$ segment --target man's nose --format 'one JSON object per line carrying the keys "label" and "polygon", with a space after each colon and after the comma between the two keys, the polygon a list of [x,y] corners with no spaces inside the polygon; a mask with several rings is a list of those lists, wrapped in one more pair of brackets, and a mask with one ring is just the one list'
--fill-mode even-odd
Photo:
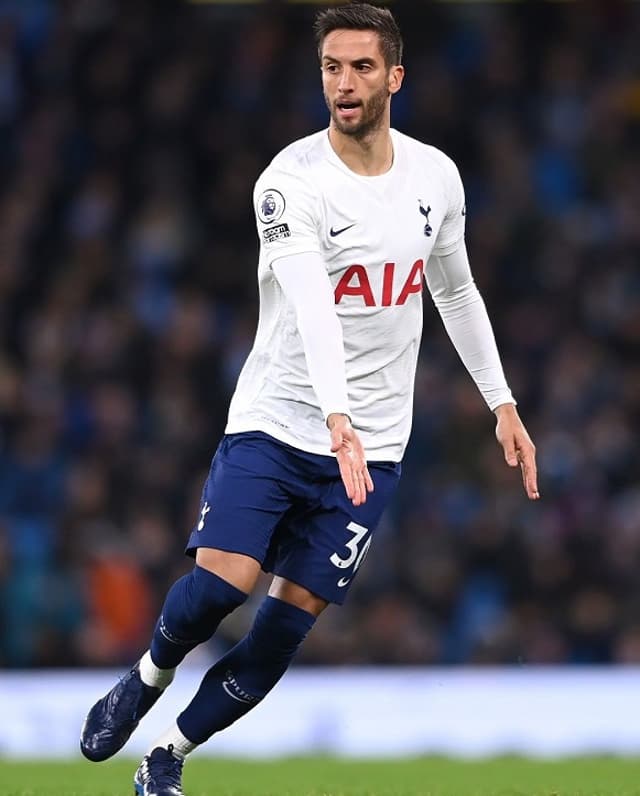
{"label": "man's nose", "polygon": [[353,80],[353,72],[350,68],[346,68],[342,71],[338,85],[338,90],[344,93],[348,93],[354,91]]}

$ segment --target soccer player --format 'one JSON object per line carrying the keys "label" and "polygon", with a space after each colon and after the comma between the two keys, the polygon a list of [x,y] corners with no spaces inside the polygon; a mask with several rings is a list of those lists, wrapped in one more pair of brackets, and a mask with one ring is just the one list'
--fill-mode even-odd
{"label": "soccer player", "polygon": [[497,419],[496,434],[509,466],[520,466],[527,497],[538,499],[534,446],[519,416],[505,378],[486,309],[472,278],[464,242],[465,198],[457,167],[444,153],[390,128],[390,102],[403,83],[402,39],[390,10],[356,3],[319,12],[315,24],[324,93],[330,114],[330,127],[293,143],[278,154],[257,181],[254,194],[260,249],[259,264],[260,314],[255,341],[232,397],[225,435],[216,451],[203,492],[199,516],[189,539],[186,553],[195,557],[195,568],[170,588],[147,652],[126,676],[91,709],[82,730],[81,749],[88,758],[99,762],[115,754],[171,681],[176,668],[189,651],[212,636],[222,619],[247,599],[262,567],[275,577],[247,635],[206,673],[198,691],[172,727],[156,740],[134,776],[139,796],[180,796],[183,757],[256,706],[282,677],[317,617],[330,602],[342,604],[370,545],[374,531],[397,485],[402,457],[410,434],[414,380],[422,322],[422,290],[425,281],[454,346]]}

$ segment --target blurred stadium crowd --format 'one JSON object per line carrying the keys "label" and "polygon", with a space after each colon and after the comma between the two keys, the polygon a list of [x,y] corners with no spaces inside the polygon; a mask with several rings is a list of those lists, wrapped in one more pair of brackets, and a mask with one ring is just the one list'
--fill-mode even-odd
{"label": "blurred stadium crowd", "polygon": [[[229,6],[117,0],[1,0],[0,16],[0,666],[21,667],[129,664],[142,652],[168,584],[191,566],[182,554],[212,453],[224,428],[228,400],[256,324],[256,237],[251,205],[252,183],[271,157],[288,142],[327,125],[311,31],[312,7],[275,4]],[[308,663],[640,663],[640,356],[640,5],[617,2],[514,5],[400,3],[393,4],[405,36],[407,78],[392,107],[394,126],[444,149],[459,163],[467,191],[467,237],[473,270],[492,317],[508,377],[538,450],[542,501],[527,502],[517,472],[507,469],[493,435],[493,419],[458,360],[427,295],[424,339],[416,393],[414,430],[400,491],[344,609],[329,608],[306,643],[301,660]],[[199,655],[212,656],[243,632],[256,598],[224,623],[219,640]]]}

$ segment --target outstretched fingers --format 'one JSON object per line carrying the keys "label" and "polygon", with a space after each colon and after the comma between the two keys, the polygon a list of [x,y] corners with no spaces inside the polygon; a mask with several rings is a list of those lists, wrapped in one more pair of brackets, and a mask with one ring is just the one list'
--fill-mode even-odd
{"label": "outstretched fingers", "polygon": [[537,500],[540,496],[538,488],[537,469],[535,455],[535,448],[530,444],[522,448],[518,448],[517,456],[521,469],[524,488],[529,499],[533,500]]}
{"label": "outstretched fingers", "polygon": [[529,499],[536,500],[540,497],[538,486],[536,458],[536,454],[535,447],[527,434],[519,434],[515,432],[512,438],[503,443],[504,449],[505,459],[509,465],[513,467],[520,466],[522,475],[524,489]]}
{"label": "outstretched fingers", "polygon": [[514,406],[510,405],[502,405],[495,410],[498,418],[496,429],[496,437],[503,450],[505,460],[510,467],[520,466],[525,491],[529,499],[536,500],[540,498],[536,461],[536,449]]}
{"label": "outstretched fingers", "polygon": [[366,503],[367,493],[374,491],[374,484],[368,469],[363,447],[355,430],[351,427],[341,429],[333,428],[331,435],[331,450],[335,453],[341,477],[347,496],[352,502],[355,507]]}

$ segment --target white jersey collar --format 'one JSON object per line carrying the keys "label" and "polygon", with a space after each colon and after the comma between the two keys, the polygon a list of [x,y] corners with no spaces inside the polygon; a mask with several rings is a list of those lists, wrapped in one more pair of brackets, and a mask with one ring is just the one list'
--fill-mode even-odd
{"label": "white jersey collar", "polygon": [[357,179],[373,183],[383,183],[387,181],[394,175],[397,170],[401,155],[401,149],[398,132],[394,128],[390,128],[390,133],[392,141],[393,153],[393,160],[390,168],[384,174],[370,176],[358,174],[348,167],[335,151],[332,146],[329,137],[329,127],[325,132],[323,145],[328,159],[346,173]]}

